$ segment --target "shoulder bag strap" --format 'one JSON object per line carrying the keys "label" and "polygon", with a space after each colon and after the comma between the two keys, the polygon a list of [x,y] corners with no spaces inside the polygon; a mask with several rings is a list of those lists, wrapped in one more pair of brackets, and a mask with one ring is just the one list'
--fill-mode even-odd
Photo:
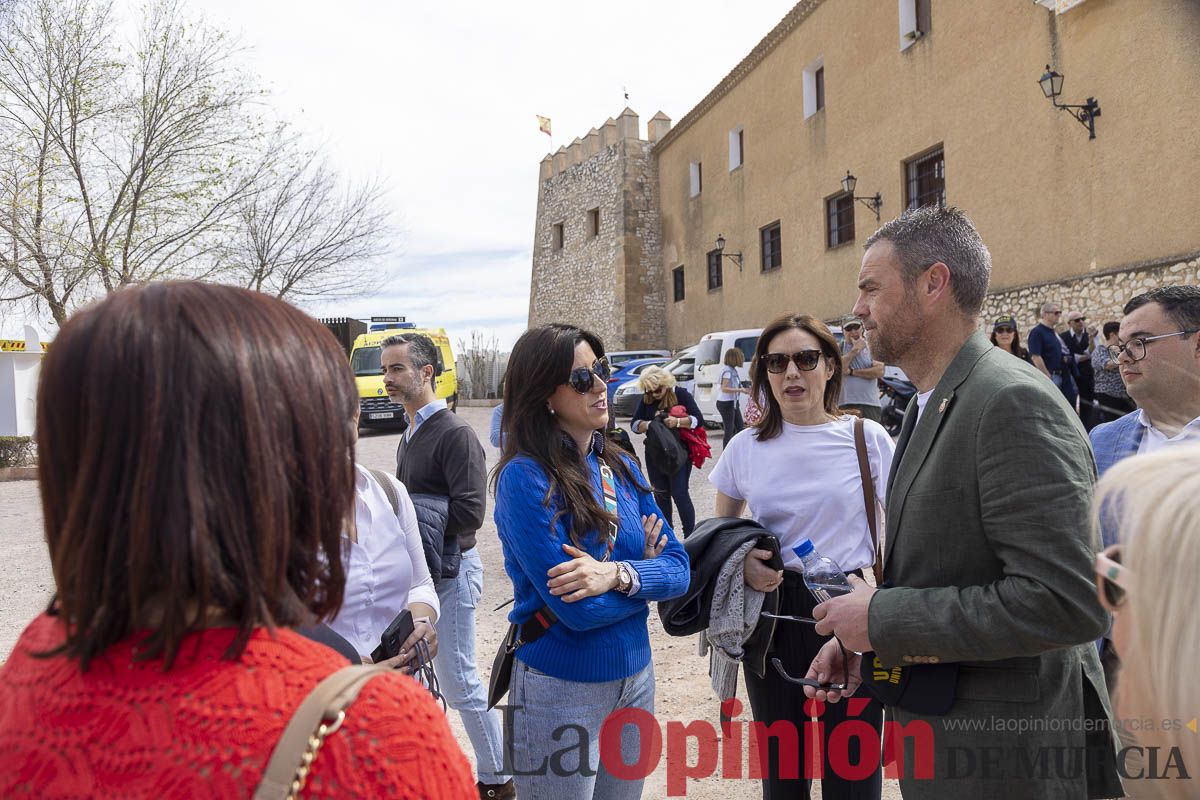
{"label": "shoulder bag strap", "polygon": [[368,471],[386,494],[395,515],[399,518],[399,497],[394,486],[383,471],[369,468]]}
{"label": "shoulder bag strap", "polygon": [[871,475],[866,443],[863,418],[857,416],[854,420],[854,436],[862,486],[862,491],[868,523],[872,538],[874,561],[872,568],[877,586],[882,584],[883,571],[878,529],[877,506],[875,491]]}
{"label": "shoulder bag strap", "polygon": [[276,745],[266,768],[253,796],[255,800],[289,800],[296,797],[303,788],[312,765],[325,739],[339,729],[345,718],[346,711],[368,681],[379,674],[392,671],[391,667],[357,665],[345,667],[323,679],[307,696],[294,713]]}

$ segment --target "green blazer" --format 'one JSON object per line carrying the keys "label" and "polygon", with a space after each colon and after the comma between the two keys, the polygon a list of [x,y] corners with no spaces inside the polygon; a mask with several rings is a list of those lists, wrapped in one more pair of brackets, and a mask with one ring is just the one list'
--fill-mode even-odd
{"label": "green blazer", "polygon": [[934,390],[919,419],[916,398],[908,407],[889,480],[886,510],[884,580],[889,587],[876,592],[869,610],[869,634],[877,655],[886,667],[955,662],[960,664],[955,703],[945,717],[924,717],[889,708],[900,724],[920,721],[933,726],[936,781],[913,780],[909,761],[902,782],[904,797],[909,798],[1076,798],[1121,796],[1108,696],[1094,641],[1108,629],[1109,620],[1096,595],[1090,509],[1095,473],[1089,441],[1079,419],[1056,387],[1032,366],[995,347],[979,332],[966,341]]}

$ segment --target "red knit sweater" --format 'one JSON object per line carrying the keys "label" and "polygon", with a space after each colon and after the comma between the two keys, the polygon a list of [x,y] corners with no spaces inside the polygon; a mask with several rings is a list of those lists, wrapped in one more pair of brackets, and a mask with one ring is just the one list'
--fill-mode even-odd
{"label": "red knit sweater", "polygon": [[[29,625],[0,671],[0,797],[250,798],[273,749],[294,710],[319,680],[346,664],[342,656],[288,630],[255,632],[239,661],[220,659],[236,632],[217,628],[187,638],[172,669],[164,674],[161,661],[133,662],[131,640],[114,646],[85,673],[65,657],[34,659],[29,653],[49,649],[64,640],[61,622],[42,614]],[[468,798],[477,796],[468,762],[454,740],[441,710],[420,684],[400,674],[372,678],[350,708],[344,725],[326,740],[317,757],[302,796],[306,798]]]}

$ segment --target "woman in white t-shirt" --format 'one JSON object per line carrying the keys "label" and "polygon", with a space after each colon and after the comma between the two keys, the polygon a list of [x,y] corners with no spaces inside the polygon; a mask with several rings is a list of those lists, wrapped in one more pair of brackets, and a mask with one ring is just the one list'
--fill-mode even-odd
{"label": "woman in white t-shirt", "polygon": [[[840,349],[830,330],[820,321],[808,315],[789,315],[771,322],[759,338],[753,363],[753,396],[765,400],[761,420],[729,441],[709,479],[717,489],[716,515],[740,516],[748,504],[750,516],[779,538],[785,567],[782,572],[768,568],[769,550],[754,550],[746,557],[746,583],[760,591],[780,590],[780,614],[811,617],[815,601],[804,585],[794,547],[809,538],[820,553],[833,559],[847,572],[860,574],[874,563],[874,545],[867,519],[854,432],[855,418],[841,414],[837,404],[841,388]],[[769,724],[784,720],[796,725],[798,752],[782,758],[773,746],[763,787],[765,798],[808,797],[809,782],[800,777],[786,777],[798,758],[803,776],[804,754],[810,751],[804,690],[770,667],[763,678],[746,671],[747,691],[756,720]],[[829,762],[845,764],[846,753],[831,754],[827,743],[833,730],[847,715],[846,704],[828,704],[822,716],[825,760],[822,794],[824,798],[879,798],[882,778],[878,768],[865,780],[851,782],[838,775]],[[789,675],[801,678],[828,637],[818,635],[811,625],[782,621],[776,627],[771,648]],[[883,427],[866,419],[863,423],[872,481],[879,503],[883,502],[894,446]],[[883,708],[874,700],[853,717],[881,729]],[[849,764],[859,764],[858,737],[839,736],[835,741],[850,741]]]}

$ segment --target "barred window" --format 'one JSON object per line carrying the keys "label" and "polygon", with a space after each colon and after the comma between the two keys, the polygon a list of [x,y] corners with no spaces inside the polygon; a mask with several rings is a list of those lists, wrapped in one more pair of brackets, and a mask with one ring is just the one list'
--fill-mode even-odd
{"label": "barred window", "polygon": [[945,175],[944,152],[940,146],[937,150],[907,162],[907,208],[912,209],[930,205],[945,206]]}
{"label": "barred window", "polygon": [[708,278],[708,287],[709,291],[721,288],[722,284],[722,257],[719,250],[713,250],[708,252],[707,256]]}
{"label": "barred window", "polygon": [[781,223],[777,221],[761,229],[760,233],[761,239],[761,269],[764,273],[781,267]]}
{"label": "barred window", "polygon": [[852,194],[844,193],[827,199],[827,248],[832,248],[853,240],[855,236],[854,219],[854,202]]}

